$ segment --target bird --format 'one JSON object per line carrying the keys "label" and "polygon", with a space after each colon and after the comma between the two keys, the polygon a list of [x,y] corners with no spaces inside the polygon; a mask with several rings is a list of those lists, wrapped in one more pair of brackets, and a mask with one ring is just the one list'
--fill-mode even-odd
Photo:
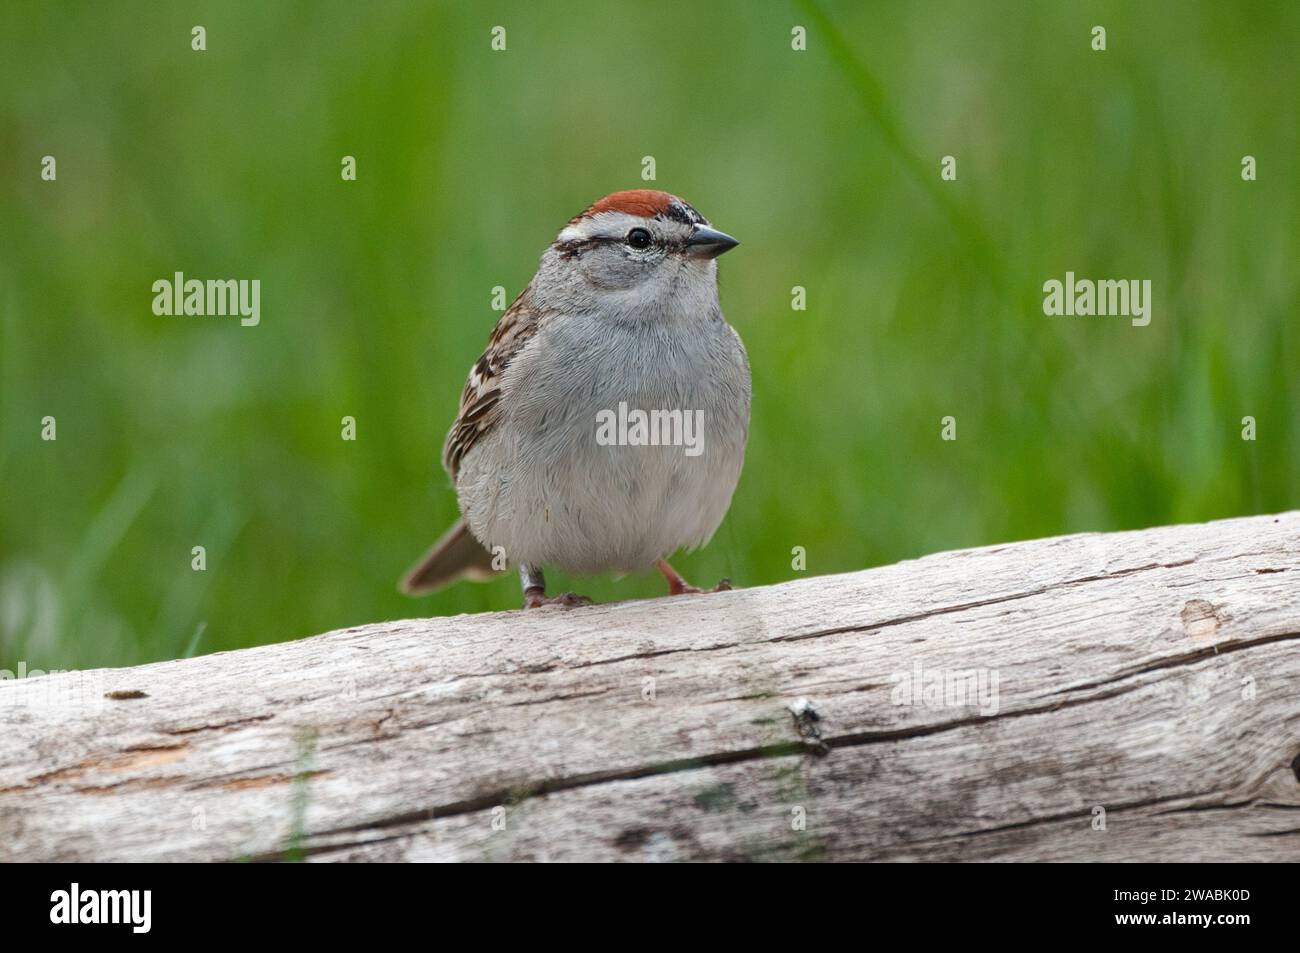
{"label": "bird", "polygon": [[618,576],[659,569],[671,595],[726,591],[728,579],[705,591],[690,585],[668,562],[669,557],[707,544],[726,515],[741,474],[749,428],[752,385],[748,355],[739,334],[724,318],[718,293],[718,257],[740,244],[678,196],[657,189],[635,189],[608,194],[569,220],[542,255],[536,274],[495,324],[485,350],[471,368],[440,456],[456,490],[461,517],[406,574],[399,587],[409,595],[424,595],[461,578],[487,580],[512,564],[518,568],[525,608],[587,605],[592,600],[572,592],[547,596],[544,567],[579,575],[610,573]]}

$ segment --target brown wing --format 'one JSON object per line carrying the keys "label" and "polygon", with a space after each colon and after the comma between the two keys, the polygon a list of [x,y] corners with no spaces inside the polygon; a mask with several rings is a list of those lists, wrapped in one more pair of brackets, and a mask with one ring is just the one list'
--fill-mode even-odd
{"label": "brown wing", "polygon": [[500,386],[501,376],[512,360],[536,333],[540,316],[531,304],[531,288],[526,288],[501,317],[491,334],[486,350],[471,369],[461,397],[457,418],[446,439],[443,450],[443,463],[454,483],[462,459],[478,440],[494,426],[500,416]]}

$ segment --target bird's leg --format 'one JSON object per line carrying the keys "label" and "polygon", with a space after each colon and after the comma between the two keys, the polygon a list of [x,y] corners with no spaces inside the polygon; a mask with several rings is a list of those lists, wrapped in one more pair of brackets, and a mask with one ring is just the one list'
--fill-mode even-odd
{"label": "bird's leg", "polygon": [[519,569],[524,601],[524,608],[528,609],[551,605],[558,605],[570,607],[592,604],[592,599],[569,592],[553,597],[546,597],[544,576],[541,568],[521,562]]}
{"label": "bird's leg", "polygon": [[713,593],[732,590],[732,586],[728,579],[721,580],[715,588],[706,590],[692,586],[678,573],[671,566],[666,560],[661,559],[656,561],[656,566],[667,581],[670,595],[677,595],[685,593]]}

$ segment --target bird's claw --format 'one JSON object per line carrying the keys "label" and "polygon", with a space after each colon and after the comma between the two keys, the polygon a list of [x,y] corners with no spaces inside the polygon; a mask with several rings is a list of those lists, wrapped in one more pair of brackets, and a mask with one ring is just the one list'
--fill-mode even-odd
{"label": "bird's claw", "polygon": [[664,560],[664,558],[656,561],[656,566],[664,577],[669,586],[669,595],[692,594],[703,594],[730,591],[732,587],[731,580],[724,578],[712,589],[702,589],[691,585]]}
{"label": "bird's claw", "polygon": [[567,592],[557,596],[549,597],[545,595],[544,590],[530,588],[524,592],[524,608],[530,609],[553,605],[571,608],[594,604],[590,597],[579,595],[573,592]]}
{"label": "bird's claw", "polygon": [[723,578],[714,588],[706,589],[688,585],[680,589],[680,593],[691,594],[709,594],[727,591],[731,591],[733,587],[729,579]]}

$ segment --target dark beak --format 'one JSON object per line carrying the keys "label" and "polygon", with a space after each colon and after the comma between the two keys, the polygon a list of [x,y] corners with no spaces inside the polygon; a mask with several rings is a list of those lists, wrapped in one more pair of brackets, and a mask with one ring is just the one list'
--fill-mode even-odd
{"label": "dark beak", "polygon": [[686,253],[688,257],[712,259],[717,257],[739,244],[738,240],[724,233],[705,226],[696,226],[694,231],[686,243]]}

